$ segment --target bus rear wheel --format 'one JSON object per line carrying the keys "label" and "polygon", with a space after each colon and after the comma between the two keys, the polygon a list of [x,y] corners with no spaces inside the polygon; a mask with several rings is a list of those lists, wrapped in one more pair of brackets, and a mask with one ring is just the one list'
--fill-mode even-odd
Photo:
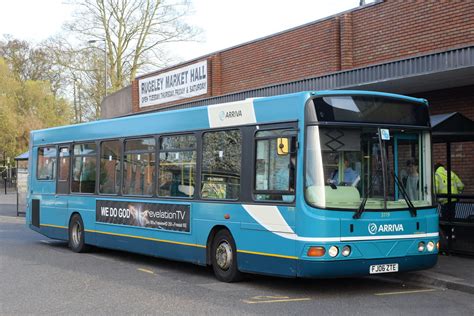
{"label": "bus rear wheel", "polygon": [[229,231],[225,230],[218,231],[213,240],[211,254],[212,265],[214,273],[217,279],[224,282],[236,282],[242,280],[242,273],[238,270],[237,261],[237,255],[235,243],[233,238]]}
{"label": "bus rear wheel", "polygon": [[74,214],[70,220],[69,229],[69,241],[68,245],[71,250],[78,253],[84,252],[88,250],[88,246],[85,244],[84,231],[84,225],[81,216],[78,214]]}

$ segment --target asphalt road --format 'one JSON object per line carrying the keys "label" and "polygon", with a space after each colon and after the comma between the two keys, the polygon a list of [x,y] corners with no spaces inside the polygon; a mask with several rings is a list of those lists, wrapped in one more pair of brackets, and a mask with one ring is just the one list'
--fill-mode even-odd
{"label": "asphalt road", "polygon": [[208,268],[127,253],[94,248],[91,253],[77,254],[69,251],[65,243],[51,240],[25,227],[24,219],[0,215],[0,315],[21,314],[162,314],[227,315],[256,314],[287,315],[291,314],[310,315],[358,315],[474,315],[474,295],[445,289],[421,287],[392,282],[384,278],[365,278],[322,280],[287,279],[259,276],[249,276],[243,282],[232,284],[218,282]]}

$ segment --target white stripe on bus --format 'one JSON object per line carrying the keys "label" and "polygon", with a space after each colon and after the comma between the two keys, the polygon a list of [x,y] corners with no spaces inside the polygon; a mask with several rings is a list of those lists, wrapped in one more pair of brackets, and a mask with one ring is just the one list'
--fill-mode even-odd
{"label": "white stripe on bus", "polygon": [[261,205],[242,205],[243,207],[252,218],[266,229],[283,238],[297,241],[314,242],[344,242],[349,241],[380,240],[405,239],[438,237],[440,233],[423,233],[417,234],[395,235],[363,236],[353,236],[331,237],[306,237],[298,236],[288,224],[281,214],[277,206]]}

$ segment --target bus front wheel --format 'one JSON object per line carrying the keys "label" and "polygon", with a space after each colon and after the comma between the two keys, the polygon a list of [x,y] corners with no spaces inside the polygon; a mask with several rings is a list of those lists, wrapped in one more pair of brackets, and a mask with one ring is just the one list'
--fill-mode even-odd
{"label": "bus front wheel", "polygon": [[87,251],[88,247],[85,243],[84,232],[84,225],[81,216],[78,214],[74,214],[70,220],[69,229],[69,248],[73,251],[79,253]]}
{"label": "bus front wheel", "polygon": [[241,280],[242,276],[241,272],[238,270],[237,261],[237,253],[235,243],[233,238],[229,231],[225,230],[218,231],[213,240],[211,251],[212,261],[212,265],[214,273],[217,279],[224,282],[235,282]]}

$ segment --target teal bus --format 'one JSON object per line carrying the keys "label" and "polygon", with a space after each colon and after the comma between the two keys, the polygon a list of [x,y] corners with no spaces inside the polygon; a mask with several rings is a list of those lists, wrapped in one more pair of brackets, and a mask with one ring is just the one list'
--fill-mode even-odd
{"label": "teal bus", "polygon": [[136,115],[35,131],[31,132],[29,191],[26,221],[30,228],[50,238],[66,241],[73,252],[84,252],[90,245],[211,266],[217,279],[226,282],[238,281],[244,272],[289,277],[326,278],[390,273],[430,268],[436,264],[438,248],[438,216],[433,196],[430,123],[427,100],[393,94],[364,91],[309,91],[292,94],[250,99],[234,102]]}

